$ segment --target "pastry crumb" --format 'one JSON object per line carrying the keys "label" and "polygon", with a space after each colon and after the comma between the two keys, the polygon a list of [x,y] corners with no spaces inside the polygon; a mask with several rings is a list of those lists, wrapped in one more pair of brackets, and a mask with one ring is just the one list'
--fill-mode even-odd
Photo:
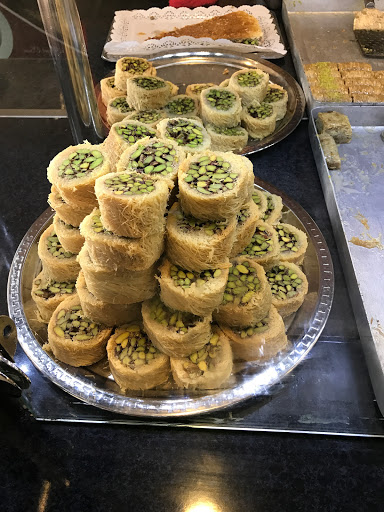
{"label": "pastry crumb", "polygon": [[225,75],[227,75],[229,72],[230,71],[226,68],[225,68],[222,74]]}

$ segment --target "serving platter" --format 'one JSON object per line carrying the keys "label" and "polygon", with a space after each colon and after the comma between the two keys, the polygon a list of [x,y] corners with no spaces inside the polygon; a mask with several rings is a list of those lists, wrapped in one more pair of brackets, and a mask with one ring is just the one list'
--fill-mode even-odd
{"label": "serving platter", "polygon": [[[298,125],[302,119],[305,107],[305,99],[301,88],[294,78],[282,69],[266,60],[234,53],[224,53],[220,51],[181,51],[177,52],[164,52],[148,59],[156,69],[159,77],[171,82],[179,87],[179,94],[184,94],[187,85],[195,83],[204,83],[209,82],[219,84],[229,77],[235,72],[243,68],[259,68],[270,75],[270,82],[280,85],[287,91],[288,95],[287,113],[283,119],[277,122],[276,129],[273,134],[261,140],[249,139],[247,146],[243,148],[241,154],[248,155],[265,149],[279,142],[289,135]],[[98,107],[105,126],[109,129],[106,117],[106,109],[101,99],[101,95],[99,85],[97,89]]]}
{"label": "serving platter", "polygon": [[37,253],[37,245],[40,235],[52,221],[53,211],[48,208],[29,229],[16,252],[9,274],[8,291],[8,301],[9,313],[17,328],[19,342],[26,355],[43,375],[66,392],[86,403],[116,413],[149,418],[167,418],[200,414],[230,407],[255,396],[264,395],[270,391],[272,386],[288,375],[313,347],[324,327],[330,311],[333,295],[333,269],[330,254],[321,232],[309,215],[296,203],[273,187],[256,178],[255,187],[280,195],[284,202],[283,221],[295,225],[307,233],[309,243],[303,267],[309,283],[309,290],[303,304],[297,313],[286,319],[287,332],[289,343],[287,349],[262,365],[255,363],[236,363],[230,380],[225,388],[209,391],[184,391],[175,389],[171,381],[160,389],[123,394],[110,376],[107,360],[87,368],[75,368],[58,361],[42,348],[47,339],[47,330],[45,325],[38,321],[31,295],[32,281],[42,268]]}

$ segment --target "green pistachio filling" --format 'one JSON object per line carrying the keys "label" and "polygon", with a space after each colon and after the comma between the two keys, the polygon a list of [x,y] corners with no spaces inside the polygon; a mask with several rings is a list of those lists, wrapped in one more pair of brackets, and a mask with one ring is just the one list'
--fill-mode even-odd
{"label": "green pistachio filling", "polygon": [[215,84],[209,83],[205,83],[203,84],[196,84],[191,87],[191,92],[197,95],[198,95],[204,90],[208,88],[213,86]]}
{"label": "green pistachio filling", "polygon": [[258,226],[256,229],[248,246],[243,250],[242,255],[247,255],[253,258],[266,255],[269,252],[273,250],[271,234],[264,227]]}
{"label": "green pistachio filling", "polygon": [[237,77],[237,81],[240,86],[247,87],[256,87],[260,82],[262,78],[262,75],[256,71],[250,71],[239,74]]}
{"label": "green pistachio filling", "polygon": [[167,123],[166,136],[171,139],[176,141],[178,145],[188,146],[194,148],[202,144],[203,140],[203,128],[187,119],[172,119]]}
{"label": "green pistachio filling", "polygon": [[260,289],[260,282],[257,276],[256,269],[250,265],[249,261],[245,261],[239,264],[233,261],[232,266],[229,270],[229,274],[227,283],[223,297],[222,305],[231,304],[238,306],[249,304],[248,303]]}
{"label": "green pistachio filling", "polygon": [[87,341],[98,335],[99,331],[102,327],[84,316],[83,312],[80,305],[74,306],[69,310],[61,309],[58,313],[56,319],[56,324],[53,329],[56,335],[62,338],[71,339],[77,341]]}
{"label": "green pistachio filling", "polygon": [[151,124],[155,122],[160,120],[162,116],[162,110],[153,109],[151,110],[140,111],[132,115],[131,119],[139,121],[145,124]]}
{"label": "green pistachio filling", "polygon": [[131,108],[127,102],[125,97],[119,97],[114,99],[111,103],[112,107],[116,108],[121,113],[127,113],[134,110],[135,109]]}
{"label": "green pistachio filling", "polygon": [[295,234],[289,230],[289,228],[285,226],[279,224],[275,228],[278,234],[279,243],[280,247],[280,251],[283,252],[290,251],[297,252],[298,250],[297,244],[298,240]]}
{"label": "green pistachio filling", "polygon": [[47,249],[50,253],[53,256],[59,259],[70,258],[74,256],[74,254],[68,251],[65,251],[58,239],[57,235],[53,232],[52,235],[47,238],[46,243]]}
{"label": "green pistachio filling", "polygon": [[191,354],[183,364],[183,367],[191,378],[202,376],[204,372],[208,371],[214,362],[218,355],[221,349],[221,344],[218,334],[213,334],[210,339],[208,343],[201,349]]}
{"label": "green pistachio filling", "polygon": [[188,332],[188,328],[192,328],[203,319],[191,313],[172,310],[162,303],[159,298],[152,299],[150,310],[150,317],[157,322],[173,331],[174,331],[180,334],[184,334]]}
{"label": "green pistachio filling", "polygon": [[274,206],[273,197],[269,195],[268,197],[267,195],[267,208],[264,214],[263,219],[265,222],[270,217],[274,209]]}
{"label": "green pistachio filling", "polygon": [[202,231],[205,235],[211,236],[217,234],[221,234],[228,226],[228,220],[217,221],[202,221],[191,216],[185,216],[180,211],[177,215],[177,219],[178,225],[180,229],[186,232],[195,231]]}
{"label": "green pistachio filling", "polygon": [[174,115],[179,115],[191,113],[195,110],[195,104],[192,98],[186,97],[177,98],[169,102],[165,107],[168,112]]}
{"label": "green pistachio filling", "polygon": [[240,126],[228,128],[220,127],[212,125],[212,130],[216,133],[221,135],[232,136],[244,135],[244,130]]}
{"label": "green pistachio filling", "polygon": [[116,344],[115,353],[116,357],[126,366],[132,369],[134,369],[149,363],[157,357],[160,353],[153,345],[144,331],[137,325],[132,324],[126,327],[125,332],[121,333],[115,340]]}
{"label": "green pistachio filling", "polygon": [[253,326],[241,329],[233,328],[233,331],[243,339],[254,335],[263,333],[267,331],[269,327],[268,317],[265,318]]}
{"label": "green pistachio filling", "polygon": [[63,220],[59,219],[58,220],[59,224],[61,225],[65,228],[71,230],[77,230],[75,229],[79,230],[79,228],[66,223]]}
{"label": "green pistachio filling", "polygon": [[238,43],[250,45],[257,46],[260,44],[260,40],[256,38],[247,38],[243,39],[239,39],[231,40],[235,43]]}
{"label": "green pistachio filling", "polygon": [[34,292],[34,294],[44,299],[49,299],[57,295],[62,294],[69,294],[74,293],[76,284],[75,281],[68,281],[64,282],[50,281],[44,286],[41,286],[43,280],[39,279],[35,280],[35,284],[38,288]]}
{"label": "green pistachio filling", "polygon": [[252,199],[257,206],[260,206],[261,204],[261,198],[259,193],[257,192],[253,192],[252,197]]}
{"label": "green pistachio filling", "polygon": [[237,220],[238,224],[242,224],[250,217],[251,213],[249,208],[242,208],[237,215]]}
{"label": "green pistachio filling", "polygon": [[142,174],[134,173],[120,173],[112,178],[105,179],[104,183],[105,187],[110,191],[117,195],[123,195],[127,196],[147,194],[151,193],[155,188],[153,180],[148,178]]}
{"label": "green pistachio filling", "polygon": [[156,134],[156,132],[150,128],[145,127],[133,124],[126,123],[128,124],[120,125],[115,127],[117,134],[130,145],[133,145],[136,141],[141,139],[145,137],[154,137]]}
{"label": "green pistachio filling", "polygon": [[280,266],[275,266],[266,273],[267,278],[271,287],[272,293],[274,297],[280,299],[284,300],[288,298],[294,297],[299,291],[300,286],[302,285],[302,281],[294,271],[290,269],[283,265],[278,265]]}
{"label": "green pistachio filling", "polygon": [[59,177],[69,179],[81,178],[90,173],[103,163],[104,158],[101,152],[97,150],[94,150],[90,149],[77,149],[64,160],[59,167],[58,174]]}
{"label": "green pistachio filling", "polygon": [[156,142],[148,145],[139,145],[134,153],[130,156],[128,168],[133,169],[140,173],[149,174],[159,174],[165,176],[174,171],[174,167],[173,166],[178,160],[176,156],[176,151],[172,145],[167,144],[164,142]]}
{"label": "green pistachio filling", "polygon": [[111,78],[107,80],[107,84],[111,89],[116,88],[115,81],[114,77]]}
{"label": "green pistachio filling", "polygon": [[145,72],[149,67],[149,63],[144,59],[136,58],[125,58],[122,63],[122,67],[121,65],[122,70],[131,74],[141,74]]}
{"label": "green pistachio filling", "polygon": [[166,86],[165,82],[156,78],[148,77],[138,77],[133,79],[137,86],[144,89],[149,90],[154,90],[162,88]]}
{"label": "green pistachio filling", "polygon": [[99,233],[108,234],[112,235],[113,233],[105,229],[101,221],[101,216],[99,215],[101,214],[92,216],[92,223],[91,227],[95,233]]}
{"label": "green pistachio filling", "polygon": [[219,269],[205,270],[201,272],[191,271],[182,268],[176,265],[172,265],[170,269],[170,275],[173,280],[173,284],[176,286],[179,286],[183,288],[190,288],[192,284],[196,284],[197,287],[204,285],[207,281],[213,278],[217,278],[221,276],[223,270]]}
{"label": "green pistachio filling", "polygon": [[268,118],[269,117],[273,114],[273,109],[272,105],[268,103],[263,102],[258,106],[252,106],[248,107],[248,112],[253,118],[264,119]]}
{"label": "green pistachio filling", "polygon": [[285,95],[284,91],[276,88],[271,88],[270,86],[267,91],[267,93],[263,101],[266,103],[272,103],[281,100],[284,96]]}
{"label": "green pistachio filling", "polygon": [[206,195],[225,192],[233,189],[239,175],[237,172],[231,171],[231,164],[219,156],[213,155],[209,156],[203,156],[191,164],[183,180],[192,188],[194,188],[199,192]]}
{"label": "green pistachio filling", "polygon": [[206,98],[209,102],[210,106],[216,108],[217,110],[221,110],[225,111],[231,108],[235,102],[236,98],[232,92],[228,90],[222,90],[212,89],[207,93]]}

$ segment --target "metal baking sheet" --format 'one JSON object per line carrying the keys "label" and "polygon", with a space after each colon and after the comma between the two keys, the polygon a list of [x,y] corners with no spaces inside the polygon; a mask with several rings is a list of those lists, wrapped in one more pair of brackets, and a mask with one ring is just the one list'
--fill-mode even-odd
{"label": "metal baking sheet", "polygon": [[282,14],[296,70],[301,82],[307,102],[310,108],[324,105],[324,102],[317,101],[313,98],[303,66],[307,64],[326,61],[335,62],[346,62],[353,61],[366,62],[372,65],[373,70],[384,70],[384,59],[376,58],[368,58],[363,55],[353,33],[353,26],[354,12],[364,9],[364,2],[360,0],[343,0],[336,2],[332,0],[285,0],[283,7]]}
{"label": "metal baking sheet", "polygon": [[184,391],[175,389],[171,386],[143,392],[133,392],[122,393],[110,375],[107,360],[87,368],[75,368],[55,360],[41,348],[46,339],[46,326],[37,320],[34,305],[31,298],[32,280],[40,272],[41,264],[37,254],[37,243],[40,235],[51,222],[53,213],[50,208],[32,225],[19,246],[11,266],[8,285],[8,304],[10,316],[14,321],[17,328],[19,342],[26,355],[43,375],[69,394],[91,405],[116,413],[149,418],[167,418],[194,415],[219,410],[239,403],[249,398],[269,393],[273,385],[281,381],[304,359],[316,342],[328,318],[333,296],[333,269],[330,254],[323,236],[310,216],[296,203],[273,187],[257,179],[257,186],[282,196],[284,207],[283,220],[306,231],[309,243],[303,266],[309,282],[309,290],[303,304],[297,313],[286,319],[287,332],[289,343],[287,349],[263,365],[252,363],[237,364],[227,388],[210,391]]}
{"label": "metal baking sheet", "polygon": [[[300,86],[291,75],[272,63],[259,58],[246,56],[242,54],[217,52],[197,51],[163,52],[150,59],[157,71],[158,76],[177,85],[181,94],[185,93],[186,86],[190,84],[210,82],[218,84],[228,78],[236,71],[243,68],[253,68],[257,67],[269,74],[271,82],[282,86],[288,93],[287,113],[283,119],[277,122],[275,132],[261,140],[249,139],[247,144],[240,153],[244,155],[251,154],[269,147],[279,142],[289,135],[299,124],[303,116],[305,105],[305,99]],[[106,119],[106,109],[101,99],[100,87],[96,91],[100,113],[106,127],[110,129]]]}
{"label": "metal baking sheet", "polygon": [[[312,111],[309,126],[310,138],[330,217],[347,280],[350,295],[374,390],[380,410],[384,413],[384,250],[382,238],[384,230],[384,106],[362,106],[354,105],[347,107],[331,107],[336,111],[346,114],[349,118],[353,129],[352,143],[337,146],[342,161],[340,170],[328,170],[316,132],[315,121],[319,112],[330,109],[318,107]],[[378,247],[368,248],[351,242],[355,236],[357,244],[361,241],[376,244]]]}

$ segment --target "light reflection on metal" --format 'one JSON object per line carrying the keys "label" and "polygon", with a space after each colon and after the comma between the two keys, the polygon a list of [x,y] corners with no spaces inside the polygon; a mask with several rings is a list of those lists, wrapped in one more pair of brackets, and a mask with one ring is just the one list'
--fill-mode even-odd
{"label": "light reflection on metal", "polygon": [[210,500],[203,499],[199,499],[199,500],[187,506],[184,510],[184,512],[222,512],[222,509],[215,503]]}

